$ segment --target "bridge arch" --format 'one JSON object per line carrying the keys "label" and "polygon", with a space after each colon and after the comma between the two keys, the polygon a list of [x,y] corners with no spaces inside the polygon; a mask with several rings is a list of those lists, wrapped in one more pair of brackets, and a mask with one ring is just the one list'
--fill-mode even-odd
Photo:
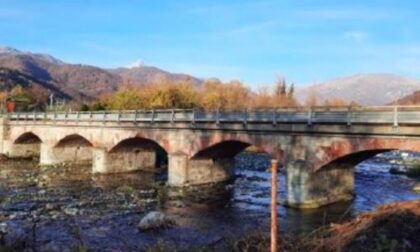
{"label": "bridge arch", "polygon": [[219,142],[209,146],[195,153],[190,159],[201,159],[205,158],[209,159],[222,158],[232,158],[247,148],[252,145],[251,143],[237,140],[226,140]]}
{"label": "bridge arch", "polygon": [[88,140],[86,138],[79,134],[71,134],[62,138],[56,143],[54,147],[56,148],[73,147],[93,147],[93,144]]}
{"label": "bridge arch", "polygon": [[14,140],[14,144],[38,144],[42,143],[42,141],[40,137],[32,132],[25,132],[19,136]]}
{"label": "bridge arch", "polygon": [[354,197],[355,175],[354,176],[355,167],[360,163],[378,154],[395,150],[420,152],[420,140],[415,139],[379,138],[350,138],[345,140],[332,140],[328,142],[319,141],[324,145],[307,147],[312,154],[307,154],[307,160],[299,159],[289,160],[287,167],[287,204],[291,206],[307,208],[317,207],[335,202],[349,200]]}
{"label": "bridge arch", "polygon": [[83,136],[79,134],[74,133],[66,135],[54,143],[49,143],[41,144],[41,158],[40,162],[44,165],[48,165],[64,163],[79,164],[88,164],[92,163],[92,150],[93,144]]}
{"label": "bridge arch", "polygon": [[42,141],[40,137],[36,134],[31,131],[27,131],[17,136],[14,140],[4,141],[3,142],[4,153],[11,158],[32,158],[40,156],[40,152]]}
{"label": "bridge arch", "polygon": [[311,169],[315,172],[319,170],[324,169],[332,164],[341,164],[346,163],[354,166],[363,161],[380,153],[394,150],[411,151],[420,152],[420,139],[413,139],[407,140],[403,139],[383,138],[349,138],[351,139],[333,141],[327,146],[319,146],[312,152],[313,154],[310,160],[313,165]]}
{"label": "bridge arch", "polygon": [[187,161],[180,160],[178,156],[174,158],[178,159],[171,163],[180,164],[178,163],[184,164],[184,168],[180,168],[177,164],[175,167],[176,172],[174,177],[175,183],[170,180],[170,183],[174,184],[178,183],[179,184],[185,183],[192,184],[201,184],[223,182],[228,181],[234,178],[236,172],[235,169],[238,159],[235,159],[235,156],[244,151],[249,147],[253,147],[253,152],[264,153],[268,155],[265,169],[269,167],[270,163],[269,159],[277,158],[281,155],[277,148],[272,147],[269,142],[265,142],[260,139],[253,139],[249,135],[237,136],[227,134],[220,139],[217,135],[209,139],[202,139],[197,146],[199,146],[198,150],[189,157]]}
{"label": "bridge arch", "polygon": [[129,137],[121,140],[109,150],[110,153],[128,151],[134,149],[152,149],[164,151],[166,152],[165,148],[163,147],[157,142],[151,139],[139,136],[135,136],[133,137]]}
{"label": "bridge arch", "polygon": [[168,159],[168,154],[165,148],[158,143],[157,141],[136,135],[137,136],[130,136],[121,140],[107,151],[102,149],[95,149],[94,154],[94,163],[93,168],[94,172],[101,173],[123,172],[139,170],[148,171],[154,171],[158,168],[164,167]]}

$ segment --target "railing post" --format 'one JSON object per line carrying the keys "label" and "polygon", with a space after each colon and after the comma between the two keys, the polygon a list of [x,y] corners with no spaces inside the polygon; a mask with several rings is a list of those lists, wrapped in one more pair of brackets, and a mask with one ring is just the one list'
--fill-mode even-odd
{"label": "railing post", "polygon": [[120,122],[121,115],[121,111],[119,109],[117,117],[117,121]]}
{"label": "railing post", "polygon": [[394,106],[393,113],[393,127],[398,127],[399,123],[398,118],[398,106]]}
{"label": "railing post", "polygon": [[247,125],[247,111],[245,108],[243,115],[243,125]]}
{"label": "railing post", "polygon": [[138,111],[139,110],[135,110],[134,121],[136,123],[137,123]]}
{"label": "railing post", "polygon": [[219,125],[220,123],[220,112],[219,108],[217,108],[216,113],[216,124]]}
{"label": "railing post", "polygon": [[34,109],[33,114],[33,120],[36,121],[36,111]]}
{"label": "railing post", "polygon": [[347,126],[351,126],[352,122],[352,110],[351,106],[352,105],[348,106],[347,115]]}
{"label": "railing post", "polygon": [[307,123],[308,126],[311,126],[312,124],[312,107],[310,106],[308,110]]}
{"label": "railing post", "polygon": [[106,112],[104,109],[102,118],[103,124],[105,124],[106,120]]}
{"label": "railing post", "polygon": [[44,121],[46,121],[47,117],[47,111],[44,111]]}
{"label": "railing post", "polygon": [[92,111],[89,111],[89,120],[92,121],[93,117]]}
{"label": "railing post", "polygon": [[175,113],[173,108],[171,111],[171,119],[170,120],[172,125],[174,123],[174,119]]}
{"label": "railing post", "polygon": [[20,115],[18,110],[16,113],[16,120],[19,121],[20,119]]}
{"label": "railing post", "polygon": [[81,112],[77,111],[76,116],[76,121],[79,121],[80,119],[80,113]]}
{"label": "railing post", "polygon": [[277,110],[276,108],[273,109],[272,118],[272,122],[273,126],[276,126],[277,124],[277,112],[276,114]]}
{"label": "railing post", "polygon": [[28,112],[25,112],[25,123],[28,119]]}
{"label": "railing post", "polygon": [[155,118],[155,111],[153,108],[152,112],[151,123],[154,123],[154,118],[155,120],[154,116]]}
{"label": "railing post", "polygon": [[196,117],[195,113],[195,109],[193,109],[192,112],[192,119],[191,123],[194,124],[195,124],[195,115]]}

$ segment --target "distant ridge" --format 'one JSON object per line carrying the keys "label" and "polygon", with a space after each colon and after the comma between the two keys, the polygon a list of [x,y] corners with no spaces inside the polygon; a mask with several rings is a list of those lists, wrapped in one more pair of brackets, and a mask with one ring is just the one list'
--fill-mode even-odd
{"label": "distant ridge", "polygon": [[340,98],[349,101],[353,101],[363,105],[381,105],[388,104],[420,89],[420,81],[392,74],[360,74],[347,77],[339,78],[319,84],[317,84],[302,88],[298,88],[296,92],[298,99],[302,102],[307,98],[310,93],[315,94],[322,99]]}
{"label": "distant ridge", "polygon": [[50,91],[60,95],[74,99],[92,99],[106,93],[111,93],[116,91],[122,84],[142,85],[148,83],[152,84],[164,81],[190,81],[194,84],[199,85],[203,80],[184,74],[173,74],[155,67],[144,66],[129,68],[105,69],[93,66],[78,64],[68,64],[50,55],[29,52],[25,52],[9,47],[0,47],[0,68],[13,70],[17,73],[32,79],[32,82],[41,83],[53,87]]}

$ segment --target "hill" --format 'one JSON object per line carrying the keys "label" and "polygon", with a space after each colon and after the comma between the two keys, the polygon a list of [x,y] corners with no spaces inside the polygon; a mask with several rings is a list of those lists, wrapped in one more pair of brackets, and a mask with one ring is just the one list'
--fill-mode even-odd
{"label": "hill", "polygon": [[322,100],[336,98],[340,98],[349,101],[353,101],[363,105],[381,105],[388,104],[403,97],[412,93],[417,90],[420,90],[420,81],[396,75],[388,74],[362,74],[340,78],[322,83],[302,88],[296,90],[297,97],[300,101],[304,101],[310,94],[314,94],[320,97]]}
{"label": "hill", "polygon": [[135,85],[140,85],[148,83],[156,83],[163,80],[176,81],[181,81],[188,80],[196,84],[203,82],[199,79],[185,74],[173,74],[155,67],[145,66],[140,66],[132,68],[104,69],[93,66],[77,64],[68,64],[50,55],[27,52],[23,52],[13,48],[7,47],[0,47],[0,67],[4,69],[8,69],[16,71],[30,79],[35,83],[42,83],[43,86],[48,86],[52,92],[74,99],[91,99],[106,93],[111,93],[115,91],[123,84],[128,83]]}
{"label": "hill", "polygon": [[397,100],[393,102],[392,103],[392,104],[407,105],[420,105],[420,90],[416,91],[411,94]]}

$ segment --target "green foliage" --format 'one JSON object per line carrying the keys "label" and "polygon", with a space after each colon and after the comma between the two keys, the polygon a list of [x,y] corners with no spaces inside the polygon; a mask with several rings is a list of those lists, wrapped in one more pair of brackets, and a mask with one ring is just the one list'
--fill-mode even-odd
{"label": "green foliage", "polygon": [[397,251],[397,249],[398,241],[393,239],[388,239],[385,234],[380,234],[375,240],[375,246],[376,246],[374,250],[376,252],[392,252]]}
{"label": "green foliage", "polygon": [[90,109],[90,107],[86,104],[84,103],[80,106],[79,111],[89,111]]}
{"label": "green foliage", "polygon": [[191,85],[185,84],[180,84],[176,86],[174,85],[168,85],[161,88],[153,92],[150,101],[150,107],[155,109],[174,108],[179,108],[186,109],[195,107],[197,103],[196,98],[196,94]]}
{"label": "green foliage", "polygon": [[127,90],[120,90],[115,93],[108,102],[107,107],[108,109],[115,110],[131,110],[138,109],[144,107],[144,105],[142,101],[142,98],[139,93],[135,90],[129,89],[125,89]]}
{"label": "green foliage", "polygon": [[91,110],[94,111],[101,111],[106,110],[106,104],[105,104],[101,102],[96,102],[91,105]]}

